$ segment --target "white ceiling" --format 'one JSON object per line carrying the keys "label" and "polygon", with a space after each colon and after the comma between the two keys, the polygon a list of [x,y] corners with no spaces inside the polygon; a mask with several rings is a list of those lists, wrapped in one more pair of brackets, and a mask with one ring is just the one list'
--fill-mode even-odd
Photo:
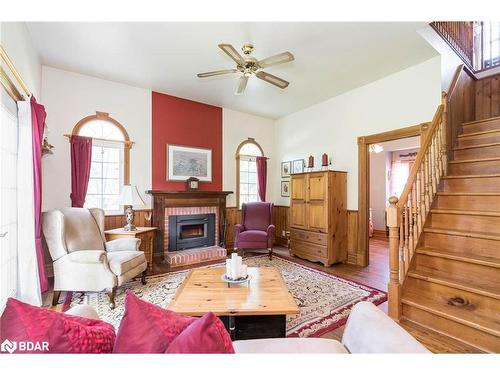
{"label": "white ceiling", "polygon": [[[272,118],[279,118],[428,59],[437,54],[415,31],[426,25],[422,22],[396,23],[392,22],[370,23],[352,22],[304,23],[70,23],[27,23],[34,43],[45,65],[145,88],[206,103]],[[233,44],[238,51],[244,42],[255,43],[254,56],[260,59],[288,50],[296,56],[294,62],[265,69],[270,73],[290,81],[290,86],[284,91],[252,76],[245,92],[242,96],[234,96],[238,74],[201,79],[196,77],[196,73],[235,67],[233,61],[216,46],[221,42]]]}

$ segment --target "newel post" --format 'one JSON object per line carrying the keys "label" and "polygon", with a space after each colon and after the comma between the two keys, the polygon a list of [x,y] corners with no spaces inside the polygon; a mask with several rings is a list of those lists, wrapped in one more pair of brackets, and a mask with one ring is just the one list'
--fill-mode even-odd
{"label": "newel post", "polygon": [[388,315],[395,320],[399,320],[401,313],[401,287],[399,274],[400,258],[399,254],[400,228],[401,218],[400,211],[397,205],[398,201],[397,197],[393,196],[388,199],[390,204],[387,210],[387,224],[389,228],[389,257],[390,277],[388,285]]}

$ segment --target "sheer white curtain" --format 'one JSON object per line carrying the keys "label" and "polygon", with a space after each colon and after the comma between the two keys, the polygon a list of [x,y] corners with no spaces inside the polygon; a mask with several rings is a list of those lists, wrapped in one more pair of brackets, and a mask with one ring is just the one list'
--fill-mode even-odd
{"label": "sheer white curtain", "polygon": [[17,292],[17,274],[18,270],[17,247],[17,242],[18,238],[17,231],[18,227],[17,222],[18,218],[17,207],[17,153],[18,133],[17,110],[16,103],[7,93],[1,85],[0,87],[0,97],[1,101],[0,110],[0,312],[2,312],[6,302],[7,298],[16,296]]}
{"label": "sheer white curtain", "polygon": [[34,195],[32,132],[31,106],[29,100],[18,102],[18,146],[17,169],[17,189],[18,197],[17,201],[18,223],[18,271],[17,298],[29,304],[40,306],[42,303],[35,243]]}
{"label": "sheer white curtain", "polygon": [[395,196],[399,198],[403,192],[404,188],[409,176],[411,162],[407,161],[392,161],[391,173],[390,188],[390,192],[389,196]]}

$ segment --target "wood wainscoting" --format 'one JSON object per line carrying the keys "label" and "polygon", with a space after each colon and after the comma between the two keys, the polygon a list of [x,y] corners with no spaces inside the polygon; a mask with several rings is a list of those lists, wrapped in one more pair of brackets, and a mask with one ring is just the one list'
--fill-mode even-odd
{"label": "wood wainscoting", "polygon": [[[283,246],[287,246],[287,239],[284,232],[289,230],[289,206],[284,206],[274,205],[272,222],[275,226],[275,245]],[[226,249],[234,249],[234,225],[240,223],[241,223],[241,209],[234,207],[226,207],[226,217],[228,221],[226,240]]]}
{"label": "wood wainscoting", "polygon": [[[358,224],[358,210],[347,210],[347,264],[357,265]],[[276,225],[275,245],[287,247],[287,239],[284,231],[289,231],[289,206],[274,205],[272,224]],[[241,222],[241,210],[235,207],[226,207],[226,216],[228,223],[226,241],[226,249],[234,249],[234,225]],[[105,230],[113,229],[122,227],[126,225],[125,215],[120,214],[108,215],[105,218]],[[151,208],[142,210],[135,210],[135,218],[134,223],[136,226],[147,227],[152,225],[152,219],[146,220],[152,212]]]}
{"label": "wood wainscoting", "polygon": [[488,118],[500,116],[500,74],[495,75],[480,79],[475,82],[475,120],[483,120]]}
{"label": "wood wainscoting", "polygon": [[446,138],[447,154],[449,158],[453,157],[453,148],[455,145],[455,141],[462,130],[462,123],[474,121],[475,103],[474,95],[475,97],[475,79],[467,69],[463,65],[456,70],[451,86],[453,91],[446,94],[447,105],[445,109],[448,123]]}
{"label": "wood wainscoting", "polygon": [[[152,209],[141,209],[139,210],[134,210],[135,214],[134,220],[134,224],[138,227],[152,227],[151,221],[152,217]],[[112,215],[106,215],[105,220],[104,227],[105,225],[105,230],[109,230],[118,228],[126,226],[126,219],[124,214],[114,214]]]}
{"label": "wood wainscoting", "polygon": [[[357,265],[358,224],[358,210],[347,210],[347,264]],[[274,205],[273,216],[272,222],[276,226],[275,237],[275,245],[287,247],[287,239],[284,232],[289,230],[289,206]],[[226,242],[226,249],[234,249],[234,225],[241,222],[241,210],[236,207],[228,207],[226,210],[226,216],[228,223]]]}

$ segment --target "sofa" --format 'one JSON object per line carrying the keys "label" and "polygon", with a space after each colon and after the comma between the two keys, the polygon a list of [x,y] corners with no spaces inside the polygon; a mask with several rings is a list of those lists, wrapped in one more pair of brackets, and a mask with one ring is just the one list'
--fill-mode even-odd
{"label": "sofa", "polygon": [[[360,302],[353,307],[346,324],[341,342],[333,339],[321,338],[278,338],[234,341],[233,346],[236,354],[285,353],[309,354],[314,353],[335,353],[339,354],[358,353],[431,353],[426,348],[400,326],[374,305],[368,302]],[[87,305],[79,305],[68,310],[67,314],[85,317],[98,320],[98,315],[92,307]]]}

